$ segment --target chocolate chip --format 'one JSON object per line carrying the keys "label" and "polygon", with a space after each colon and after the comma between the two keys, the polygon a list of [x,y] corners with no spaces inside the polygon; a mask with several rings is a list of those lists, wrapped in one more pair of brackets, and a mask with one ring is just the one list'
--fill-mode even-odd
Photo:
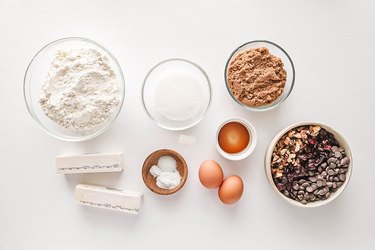
{"label": "chocolate chip", "polygon": [[322,188],[324,189],[320,189],[318,193],[318,195],[322,196],[326,194],[329,190],[326,188]]}
{"label": "chocolate chip", "polygon": [[340,181],[345,181],[346,179],[346,175],[344,174],[340,174],[339,177]]}
{"label": "chocolate chip", "polygon": [[332,157],[333,158],[329,158],[327,161],[328,164],[335,163],[336,161],[336,159]]}
{"label": "chocolate chip", "polygon": [[310,196],[309,193],[305,193],[304,195],[304,199],[307,200],[308,200]]}
{"label": "chocolate chip", "polygon": [[339,171],[340,174],[348,172],[347,171],[347,169],[343,168],[342,167]]}
{"label": "chocolate chip", "polygon": [[338,152],[335,152],[335,157],[337,158],[341,158],[341,156],[342,156],[340,152],[336,151]]}
{"label": "chocolate chip", "polygon": [[340,165],[345,165],[349,164],[350,160],[349,161],[349,157],[344,157],[342,160],[341,158]]}
{"label": "chocolate chip", "polygon": [[305,188],[310,185],[309,184],[309,183],[306,182],[301,185],[301,186]]}
{"label": "chocolate chip", "polygon": [[331,163],[329,166],[329,168],[333,169],[336,168],[336,164],[335,163]]}
{"label": "chocolate chip", "polygon": [[309,199],[310,201],[314,201],[316,198],[316,196],[314,194],[310,194]]}
{"label": "chocolate chip", "polygon": [[331,169],[329,169],[327,173],[329,173],[327,174],[331,176],[335,174],[335,172]]}
{"label": "chocolate chip", "polygon": [[315,177],[311,177],[308,179],[312,182],[316,182],[317,180],[317,178]]}

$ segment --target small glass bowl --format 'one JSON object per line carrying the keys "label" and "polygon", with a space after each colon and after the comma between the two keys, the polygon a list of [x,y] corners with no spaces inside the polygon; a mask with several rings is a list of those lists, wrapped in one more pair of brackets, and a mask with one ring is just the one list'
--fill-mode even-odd
{"label": "small glass bowl", "polygon": [[[224,74],[226,87],[230,95],[237,103],[251,111],[267,111],[278,107],[281,103],[285,101],[290,94],[293,88],[295,80],[295,70],[294,65],[290,57],[284,49],[278,45],[272,42],[265,40],[256,40],[244,44],[239,47],[232,53],[227,61]],[[232,93],[229,87],[227,79],[227,75],[229,66],[232,61],[238,54],[250,49],[264,47],[268,49],[270,53],[278,57],[282,60],[284,64],[284,68],[287,73],[287,77],[285,85],[283,92],[276,100],[271,103],[267,105],[257,106],[250,106],[246,105],[237,99]]]}
{"label": "small glass bowl", "polygon": [[[202,68],[196,64],[185,59],[173,58],[161,62],[154,66],[148,73],[145,78],[142,89],[142,102],[145,110],[148,115],[156,124],[165,129],[170,130],[184,130],[192,127],[200,122],[206,113],[211,103],[211,98],[212,92],[210,82],[208,76]],[[202,105],[195,115],[189,119],[185,120],[176,120],[170,119],[161,113],[157,108],[155,94],[157,83],[164,77],[171,73],[175,73],[180,72],[188,75],[199,82],[203,93],[203,101]]]}
{"label": "small glass bowl", "polygon": [[[24,78],[23,92],[26,105],[31,116],[36,121],[40,128],[50,135],[56,138],[67,141],[83,141],[91,139],[103,133],[112,123],[117,117],[122,107],[125,94],[125,82],[121,67],[111,52],[110,52],[102,46],[95,42],[85,38],[75,37],[69,37],[56,40],[44,46],[33,58],[27,68]],[[39,100],[44,82],[49,69],[57,51],[63,49],[78,49],[81,48],[92,48],[98,51],[107,57],[109,62],[109,66],[113,69],[118,79],[121,95],[121,99],[117,108],[106,121],[91,129],[87,130],[80,130],[64,129],[55,122],[45,115],[40,105]]]}

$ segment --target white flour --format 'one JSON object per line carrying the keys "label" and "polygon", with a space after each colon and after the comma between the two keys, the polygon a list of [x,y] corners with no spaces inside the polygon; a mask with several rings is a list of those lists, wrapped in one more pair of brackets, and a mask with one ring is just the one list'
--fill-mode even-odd
{"label": "white flour", "polygon": [[39,101],[43,111],[48,117],[64,128],[76,130],[87,130],[93,128],[107,120],[117,109],[121,101],[120,86],[115,73],[109,65],[107,58],[95,49],[75,49],[73,50],[64,50],[58,51],[55,58],[52,63],[46,80],[42,89],[42,93]]}

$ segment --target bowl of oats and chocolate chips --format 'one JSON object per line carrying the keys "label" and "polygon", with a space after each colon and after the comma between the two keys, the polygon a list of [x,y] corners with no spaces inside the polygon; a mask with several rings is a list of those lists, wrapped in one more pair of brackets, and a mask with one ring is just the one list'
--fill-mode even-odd
{"label": "bowl of oats and chocolate chips", "polygon": [[328,203],[338,197],[346,187],[350,178],[352,170],[352,157],[350,149],[344,138],[336,131],[330,127],[319,123],[311,122],[301,122],[290,126],[279,132],[271,142],[266,152],[265,167],[267,177],[272,188],[285,200],[295,205],[305,207],[317,207]]}

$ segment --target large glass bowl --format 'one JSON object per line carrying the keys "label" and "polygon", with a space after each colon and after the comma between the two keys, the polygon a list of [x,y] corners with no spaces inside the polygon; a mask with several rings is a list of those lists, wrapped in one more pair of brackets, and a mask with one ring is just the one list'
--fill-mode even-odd
{"label": "large glass bowl", "polygon": [[[145,110],[148,115],[156,124],[165,129],[172,130],[182,130],[190,128],[200,122],[206,113],[211,103],[211,87],[209,79],[203,69],[196,64],[184,59],[180,59],[170,59],[160,62],[151,69],[144,80],[142,91],[142,99]],[[201,106],[194,116],[186,120],[176,120],[170,119],[161,113],[157,106],[156,90],[159,82],[170,74],[176,73],[177,72],[188,75],[199,83],[202,91],[202,97],[203,101]]]}
{"label": "large glass bowl", "polygon": [[[256,40],[244,44],[240,46],[232,53],[227,61],[224,74],[226,87],[231,97],[239,104],[249,110],[254,111],[267,111],[278,107],[281,103],[285,101],[290,94],[293,88],[295,80],[295,70],[294,65],[290,57],[284,49],[278,45],[272,42],[264,40]],[[287,73],[287,77],[285,85],[283,92],[276,100],[269,104],[260,106],[250,106],[243,103],[236,98],[231,91],[228,83],[227,76],[229,66],[232,61],[238,54],[253,48],[258,48],[260,47],[264,47],[268,49],[270,53],[280,58],[284,64],[284,68]]]}
{"label": "large glass bowl", "polygon": [[[68,38],[63,38],[52,42],[43,47],[32,59],[25,73],[23,89],[25,101],[29,112],[33,119],[36,121],[40,128],[50,135],[56,138],[67,141],[82,141],[91,139],[101,134],[109,127],[119,114],[124,100],[125,90],[125,80],[120,65],[112,54],[107,49],[95,42],[85,38],[73,37]],[[47,117],[43,111],[39,102],[43,85],[52,62],[58,50],[65,49],[78,49],[81,48],[91,48],[96,50],[108,58],[109,65],[114,71],[118,80],[120,91],[120,102],[107,120],[91,129],[85,130],[75,130],[63,128],[54,121]]]}

